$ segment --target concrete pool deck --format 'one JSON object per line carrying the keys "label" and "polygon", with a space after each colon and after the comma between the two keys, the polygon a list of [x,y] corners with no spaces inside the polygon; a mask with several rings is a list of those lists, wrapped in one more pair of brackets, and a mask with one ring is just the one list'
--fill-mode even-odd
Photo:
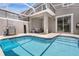
{"label": "concrete pool deck", "polygon": [[[45,38],[52,38],[59,35],[68,36],[76,37],[79,38],[79,35],[72,34],[64,33],[54,33],[44,34],[40,34],[32,33],[28,33],[26,34],[21,34],[10,36],[0,36],[0,41],[2,39],[15,37],[24,36],[30,36],[28,35],[33,36],[35,36]],[[0,46],[0,56],[4,56],[4,54]]]}

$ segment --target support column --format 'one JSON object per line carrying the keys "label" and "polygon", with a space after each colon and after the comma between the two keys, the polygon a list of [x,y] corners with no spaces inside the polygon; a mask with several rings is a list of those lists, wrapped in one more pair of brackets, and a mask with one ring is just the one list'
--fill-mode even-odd
{"label": "support column", "polygon": [[44,15],[44,33],[48,33],[48,16],[46,12]]}
{"label": "support column", "polygon": [[71,33],[74,33],[73,26],[74,26],[73,23],[74,25],[73,19],[74,21],[73,17],[73,14],[71,14]]}

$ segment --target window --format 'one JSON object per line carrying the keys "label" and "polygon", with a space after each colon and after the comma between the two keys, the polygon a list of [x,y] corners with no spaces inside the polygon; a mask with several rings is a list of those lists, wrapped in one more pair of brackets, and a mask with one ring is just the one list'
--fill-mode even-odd
{"label": "window", "polygon": [[60,32],[71,32],[72,28],[71,29],[72,26],[71,21],[72,23],[71,15],[66,15],[68,16],[62,16],[57,18],[57,31]]}

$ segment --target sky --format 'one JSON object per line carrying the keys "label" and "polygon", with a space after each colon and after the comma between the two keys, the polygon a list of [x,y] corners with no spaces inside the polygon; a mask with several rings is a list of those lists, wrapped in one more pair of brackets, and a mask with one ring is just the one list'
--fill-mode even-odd
{"label": "sky", "polygon": [[[23,3],[0,3],[0,8],[2,9],[9,10],[16,13],[20,13],[28,9],[29,7]],[[32,5],[32,3],[28,3],[26,4]]]}

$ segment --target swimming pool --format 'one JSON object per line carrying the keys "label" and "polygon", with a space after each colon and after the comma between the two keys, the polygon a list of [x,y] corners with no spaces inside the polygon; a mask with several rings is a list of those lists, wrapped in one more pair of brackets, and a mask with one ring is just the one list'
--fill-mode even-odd
{"label": "swimming pool", "polygon": [[63,36],[59,36],[52,38],[43,38],[32,36],[21,36],[23,37],[10,38],[4,39],[0,41],[0,46],[2,49],[6,57],[7,56],[79,56],[79,51],[78,42],[78,38],[69,37]]}

